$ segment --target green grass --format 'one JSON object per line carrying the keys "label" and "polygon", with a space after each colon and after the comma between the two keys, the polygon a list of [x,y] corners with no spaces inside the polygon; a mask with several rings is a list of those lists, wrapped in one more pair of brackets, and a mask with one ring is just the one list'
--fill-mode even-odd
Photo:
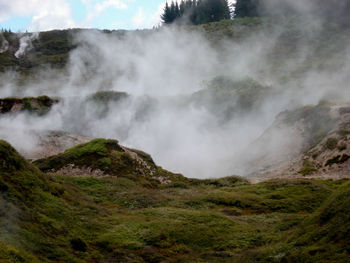
{"label": "green grass", "polygon": [[340,136],[345,137],[348,135],[350,135],[350,130],[342,129],[343,130],[339,130],[338,133]]}
{"label": "green grass", "polygon": [[[137,150],[132,150],[153,169],[153,175],[142,167],[113,140],[98,139],[75,147],[61,154],[37,161],[33,164],[28,163],[6,142],[0,141],[0,262],[346,262],[350,261],[349,232],[350,185],[348,181],[292,180],[276,180],[253,185],[239,177],[200,180],[185,178],[157,167],[149,155]],[[284,29],[268,56],[264,70],[284,84],[299,81],[308,70],[337,70],[345,62],[335,54],[342,54],[350,39],[348,33],[328,25],[319,36],[309,36],[296,18],[271,19],[245,18],[192,27],[186,30],[202,30],[214,46],[223,40],[238,44],[258,32],[269,32],[276,23],[283,25]],[[243,113],[257,109],[264,98],[274,95],[274,90],[250,78],[244,78],[240,81],[232,81],[229,77],[219,76],[208,83],[208,89],[193,95],[199,104],[209,98],[214,106],[211,110],[226,119],[236,112]],[[72,42],[72,35],[80,30],[40,32],[40,38],[33,43],[34,49],[28,57],[20,61],[8,52],[0,54],[0,71],[15,69],[20,73],[18,84],[25,84],[27,78],[33,78],[36,69],[48,64],[55,68],[63,68],[67,63],[70,51],[77,47]],[[311,125],[305,134],[311,147],[321,141],[334,125],[330,115],[330,105],[321,102],[318,106],[308,106],[298,110],[285,113],[287,125],[302,120]],[[106,178],[72,177],[49,173],[70,164],[101,170],[111,176]],[[99,92],[90,97],[91,102],[102,104],[126,98],[128,94],[113,92]],[[284,66],[291,62],[303,42],[313,49],[297,68],[286,71]],[[317,170],[310,161],[304,163],[301,174],[308,175]],[[349,157],[344,154],[329,160],[329,165],[346,161]],[[35,109],[32,98],[25,98],[23,102],[27,111]],[[18,46],[18,37],[14,34],[8,38],[15,51]],[[39,97],[36,102],[40,107],[50,102],[47,97]],[[170,180],[170,184],[160,184],[153,176],[165,177]],[[341,130],[341,137],[350,134],[348,130]],[[335,143],[330,141],[328,148],[338,147]],[[348,113],[349,109],[344,107],[340,113]]]}
{"label": "green grass", "polygon": [[299,172],[301,174],[305,176],[310,175],[314,173],[318,170],[313,162],[307,159],[305,161],[304,159],[303,166]]}
{"label": "green grass", "polygon": [[[116,258],[121,262],[254,262],[271,262],[271,258],[279,258],[279,263],[283,260],[296,261],[322,262],[323,257],[329,261],[349,259],[347,248],[349,199],[350,185],[348,181],[296,180],[276,180],[253,185],[238,177],[202,180],[181,178],[169,185],[145,184],[143,180],[151,179],[135,180],[135,175],[102,178],[78,177],[44,174],[26,161],[6,142],[0,142],[1,165],[0,169],[0,262],[109,262]],[[102,159],[108,150],[108,140],[98,139],[87,145],[82,145],[66,152],[82,157],[87,152],[100,152]]]}

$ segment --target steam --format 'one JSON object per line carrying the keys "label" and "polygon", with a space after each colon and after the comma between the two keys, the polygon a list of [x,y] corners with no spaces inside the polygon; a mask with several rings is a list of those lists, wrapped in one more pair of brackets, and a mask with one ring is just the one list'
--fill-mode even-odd
{"label": "steam", "polygon": [[0,33],[0,38],[1,44],[0,49],[0,53],[3,53],[7,51],[9,47],[9,43],[4,36]]}
{"label": "steam", "polygon": [[33,47],[32,41],[37,39],[39,36],[39,34],[37,33],[31,33],[33,34],[26,35],[20,38],[19,43],[19,48],[15,53],[15,57],[18,58],[19,58],[23,57],[26,53],[26,52],[30,51]]}
{"label": "steam", "polygon": [[[255,33],[237,32],[246,35],[238,41],[218,37],[211,42],[200,30],[167,27],[158,30],[127,32],[116,31],[108,34],[92,30],[83,30],[75,36],[76,49],[71,51],[68,65],[64,70],[46,69],[27,80],[24,86],[17,85],[18,74],[9,72],[1,75],[0,97],[11,96],[34,96],[45,95],[61,97],[61,102],[53,108],[48,115],[39,117],[21,114],[0,117],[0,127],[7,127],[1,130],[0,137],[27,151],[36,147],[37,142],[30,138],[29,130],[62,130],[91,137],[116,138],[123,145],[143,150],[151,154],[156,163],[172,171],[182,173],[186,176],[199,178],[224,176],[239,173],[244,176],[244,170],[236,168],[241,160],[240,153],[250,147],[255,152],[264,153],[265,149],[255,148],[253,143],[270,126],[281,111],[309,104],[317,104],[320,100],[330,98],[335,100],[349,98],[349,51],[346,44],[321,61],[311,61],[310,57],[315,53],[315,40],[323,35],[323,24],[316,20],[294,22],[295,28],[287,29],[288,18],[277,24],[263,25]],[[108,100],[102,105],[93,101],[91,96],[98,91],[127,92],[129,96],[120,100]],[[282,150],[275,145],[292,145],[285,133],[275,134],[272,149]],[[34,35],[22,37],[21,46],[16,53],[19,58],[30,48]],[[297,30],[303,37],[291,43],[281,43],[282,38],[289,30]],[[216,87],[212,80],[218,76],[224,76],[229,84],[228,89]],[[239,85],[255,85],[253,79],[258,83],[257,88],[245,97],[240,97],[244,89]],[[241,100],[254,98],[248,108]],[[321,63],[319,67],[310,66],[310,62]],[[213,90],[221,94],[219,98],[213,97]],[[328,68],[324,61],[335,64]],[[286,48],[282,53],[278,53],[281,47]],[[16,135],[8,130],[16,130]]]}

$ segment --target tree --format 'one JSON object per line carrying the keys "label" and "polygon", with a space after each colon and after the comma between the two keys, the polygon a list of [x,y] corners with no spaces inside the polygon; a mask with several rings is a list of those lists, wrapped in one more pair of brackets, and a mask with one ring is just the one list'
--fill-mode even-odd
{"label": "tree", "polygon": [[194,23],[196,24],[200,24],[218,21],[225,19],[229,19],[231,18],[231,14],[229,6],[227,0],[204,0],[202,1],[197,2],[197,14],[196,19],[198,20]]}
{"label": "tree", "polygon": [[179,18],[181,15],[179,6],[177,2],[176,1],[175,8],[175,12],[174,10],[175,14],[175,19]]}
{"label": "tree", "polygon": [[186,7],[185,1],[183,0],[181,0],[181,2],[179,8],[180,12],[180,16],[181,16],[185,13]]}
{"label": "tree", "polygon": [[161,19],[163,23],[168,24],[172,23],[171,18],[171,12],[170,8],[168,4],[168,3],[167,1],[164,9],[164,13],[161,15]]}
{"label": "tree", "polygon": [[231,14],[232,12],[231,13],[230,3],[229,5],[228,0],[222,0],[222,15],[223,19],[231,19]]}
{"label": "tree", "polygon": [[260,0],[237,0],[235,6],[234,17],[255,17],[259,15],[259,10]]}
{"label": "tree", "polygon": [[170,17],[171,23],[174,22],[177,17],[176,7],[174,1],[171,2],[170,11]]}
{"label": "tree", "polygon": [[210,22],[219,21],[223,19],[231,19],[231,13],[229,5],[227,0],[182,0],[180,3],[172,1],[170,7],[167,2],[164,11],[161,17],[164,24],[169,24],[182,17],[184,17],[184,20],[180,22],[185,24],[188,19],[191,24],[202,24]]}

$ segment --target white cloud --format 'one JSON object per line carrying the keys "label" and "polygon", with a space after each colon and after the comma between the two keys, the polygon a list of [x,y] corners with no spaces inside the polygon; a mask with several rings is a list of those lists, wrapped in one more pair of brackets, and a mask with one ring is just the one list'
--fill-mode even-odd
{"label": "white cloud", "polygon": [[144,11],[140,6],[138,10],[138,11],[134,16],[132,20],[132,26],[137,29],[150,28],[157,26],[161,24],[161,14],[163,13],[166,1],[165,1],[160,4],[159,5],[157,9],[152,15],[148,16],[145,15]]}
{"label": "white cloud", "polygon": [[71,14],[71,8],[69,4],[64,0],[50,0],[41,5],[43,6],[37,14],[33,16],[29,29],[36,31],[56,29],[60,29],[76,27],[76,23],[73,20]]}
{"label": "white cloud", "polygon": [[142,8],[143,7],[139,7],[137,12],[135,16],[133,17],[132,22],[133,27],[137,28],[141,28],[146,25],[144,24],[146,19],[144,12]]}
{"label": "white cloud", "polygon": [[157,10],[156,11],[151,17],[151,18],[150,22],[151,26],[157,26],[161,24],[161,16],[164,10],[165,5],[166,1],[165,1],[159,5]]}
{"label": "white cloud", "polygon": [[129,7],[121,0],[107,0],[100,2],[93,1],[91,0],[80,0],[85,4],[86,4],[88,11],[87,17],[84,23],[85,25],[89,25],[91,21],[95,18],[99,16],[106,10],[111,7],[118,9],[126,9]]}
{"label": "white cloud", "polygon": [[33,15],[33,18],[29,26],[29,30],[35,31],[66,28],[76,26],[71,16],[71,8],[67,1],[68,0],[52,0],[48,1],[34,0],[13,0],[11,1],[7,1],[3,3],[0,3],[0,21],[3,21],[15,15]]}
{"label": "white cloud", "polygon": [[113,7],[117,9],[126,9],[127,7],[127,5],[120,0],[107,0],[100,3],[97,3],[94,8],[96,13],[99,14],[101,13],[110,7]]}
{"label": "white cloud", "polygon": [[[85,21],[79,25],[72,19],[72,9],[70,4],[71,0],[14,0],[8,1],[4,0],[0,0],[0,22],[8,19],[14,16],[23,16],[32,15],[32,20],[27,28],[31,31],[39,31],[55,29],[60,29],[78,27],[90,27],[93,20],[109,8],[122,9],[127,9],[130,2],[134,2],[137,0],[81,0],[79,1],[87,6],[87,13]],[[160,17],[163,12],[166,0],[164,0],[158,7],[154,14],[149,16],[145,13],[143,8],[139,6],[138,10],[130,22],[131,25],[135,28],[150,28],[159,25],[161,21]],[[234,0],[229,0],[230,4],[236,1]]]}

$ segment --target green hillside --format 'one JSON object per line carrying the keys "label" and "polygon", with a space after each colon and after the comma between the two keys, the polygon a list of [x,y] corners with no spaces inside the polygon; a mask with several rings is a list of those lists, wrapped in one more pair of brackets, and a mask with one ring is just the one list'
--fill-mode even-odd
{"label": "green hillside", "polygon": [[[346,46],[350,43],[350,32],[345,28],[331,23],[323,25],[321,29],[315,25],[309,20],[296,16],[288,16],[280,18],[261,18],[255,17],[237,18],[233,20],[223,20],[219,22],[214,22],[197,26],[183,26],[179,28],[191,31],[191,30],[203,32],[210,41],[219,48],[223,40],[227,40],[233,43],[241,43],[253,35],[262,36],[270,33],[278,36],[274,47],[268,55],[269,63],[268,73],[280,74],[281,80],[285,81],[292,77],[301,77],[303,73],[309,69],[325,70],[330,68],[335,70],[342,66],[344,62],[343,57],[335,55],[345,51]],[[55,68],[62,68],[66,65],[69,58],[69,52],[76,48],[78,44],[74,40],[76,35],[81,32],[88,31],[90,29],[72,29],[68,30],[56,30],[44,32],[40,32],[38,38],[33,41],[33,48],[25,57],[18,59],[13,55],[18,48],[18,41],[21,36],[14,33],[3,33],[10,43],[10,47],[8,51],[0,54],[0,71],[11,69],[27,74],[31,71],[46,65],[49,65]],[[305,45],[310,47],[306,60],[291,72],[286,71],[288,63],[298,52]],[[104,30],[103,33],[122,37],[126,34],[133,34],[141,36],[147,36],[162,29],[150,30],[126,31],[121,30],[113,31]]]}
{"label": "green hillside", "polygon": [[[347,262],[349,258],[349,226],[348,209],[350,186],[348,181],[335,182],[298,180],[278,180],[252,185],[243,179],[236,177],[206,180],[188,179],[164,171],[157,175],[170,178],[165,184],[138,173],[115,170],[109,177],[81,177],[44,174],[25,160],[7,143],[2,140],[0,150],[1,161],[0,174],[1,204],[0,209],[0,262],[258,262]],[[53,160],[67,160],[72,157],[76,160],[90,156],[109,155],[110,147],[119,147],[111,141],[95,141],[70,149],[65,154],[36,162],[43,169],[49,165],[55,168]],[[132,163],[123,164],[132,171],[134,167]],[[110,161],[111,166],[118,163],[118,159]],[[146,161],[151,162],[150,158],[145,155]]]}
{"label": "green hillside", "polygon": [[[296,262],[350,262],[350,180],[308,180],[322,171],[321,177],[336,170],[341,176],[349,174],[350,105],[323,101],[316,106],[304,105],[302,100],[283,105],[300,107],[272,113],[277,115],[277,124],[271,128],[297,130],[302,136],[304,149],[300,154],[303,167],[296,170],[299,179],[274,179],[254,184],[240,176],[230,176],[217,179],[193,179],[166,170],[156,164],[150,155],[142,151],[124,147],[117,140],[98,138],[65,150],[59,154],[36,160],[26,160],[6,141],[0,140],[0,262],[65,262],[70,263],[95,262],[148,262],[152,263],[193,262],[263,262],[291,263]],[[47,96],[0,99],[0,120],[6,120],[0,124],[45,121],[40,129],[55,129],[54,121],[65,123],[70,133],[87,132],[92,125],[100,126],[101,120],[110,122],[130,109],[128,105],[136,103],[136,112],[127,112],[125,124],[121,132],[111,126],[108,134],[120,135],[139,121],[148,124],[154,119],[150,112],[161,112],[164,108],[152,106],[162,102],[182,109],[180,119],[193,107],[210,113],[211,117],[203,129],[219,126],[234,120],[238,123],[246,118],[258,122],[257,112],[273,111],[274,99],[291,87],[297,96],[310,97],[314,94],[298,93],[309,73],[342,72],[348,56],[343,55],[350,43],[350,30],[331,23],[323,26],[321,30],[309,21],[292,16],[279,18],[241,18],[194,26],[179,26],[178,29],[188,32],[201,32],[222,59],[229,59],[227,44],[257,43],[273,35],[273,44],[261,60],[263,64],[253,78],[245,75],[233,76],[214,71],[216,75],[203,82],[201,90],[174,98],[162,97],[154,98],[146,94],[139,97],[120,91],[110,90],[93,81],[99,71],[83,72],[83,83],[71,78],[61,89],[69,89],[69,98],[51,98]],[[24,57],[15,58],[15,53],[19,46],[20,35],[7,32],[2,33],[9,42],[9,49],[0,55],[0,74],[14,86],[4,86],[4,94],[14,87],[25,94],[24,85],[39,92],[41,83],[33,81],[41,69],[54,69],[54,77],[65,79],[70,53],[78,47],[77,34],[90,31],[83,29],[41,31],[32,48]],[[134,31],[105,31],[101,32],[122,38],[125,34],[134,34],[146,38],[162,29]],[[44,137],[36,143],[42,147],[64,148],[60,140],[69,136],[52,135],[50,140]],[[267,143],[262,146],[259,153],[266,157],[275,133],[267,133]],[[44,82],[55,94],[57,83]],[[82,88],[97,85],[91,94]],[[253,157],[253,146],[244,153]],[[251,166],[261,169],[255,158]],[[84,67],[90,70],[89,66],[78,64],[77,71]],[[119,83],[113,82],[108,86],[120,88]],[[103,81],[112,82],[110,78],[100,75]],[[118,76],[119,72],[112,67],[112,75]],[[34,127],[26,124],[10,128]],[[152,66],[142,61],[145,70]],[[111,108],[115,115],[108,119]],[[242,152],[239,161],[243,162],[245,157]],[[58,118],[55,113],[65,112]],[[214,172],[212,176],[220,176],[219,172]],[[129,81],[131,86],[140,84]],[[185,137],[181,143],[189,143]],[[18,139],[25,141],[28,137]]]}

